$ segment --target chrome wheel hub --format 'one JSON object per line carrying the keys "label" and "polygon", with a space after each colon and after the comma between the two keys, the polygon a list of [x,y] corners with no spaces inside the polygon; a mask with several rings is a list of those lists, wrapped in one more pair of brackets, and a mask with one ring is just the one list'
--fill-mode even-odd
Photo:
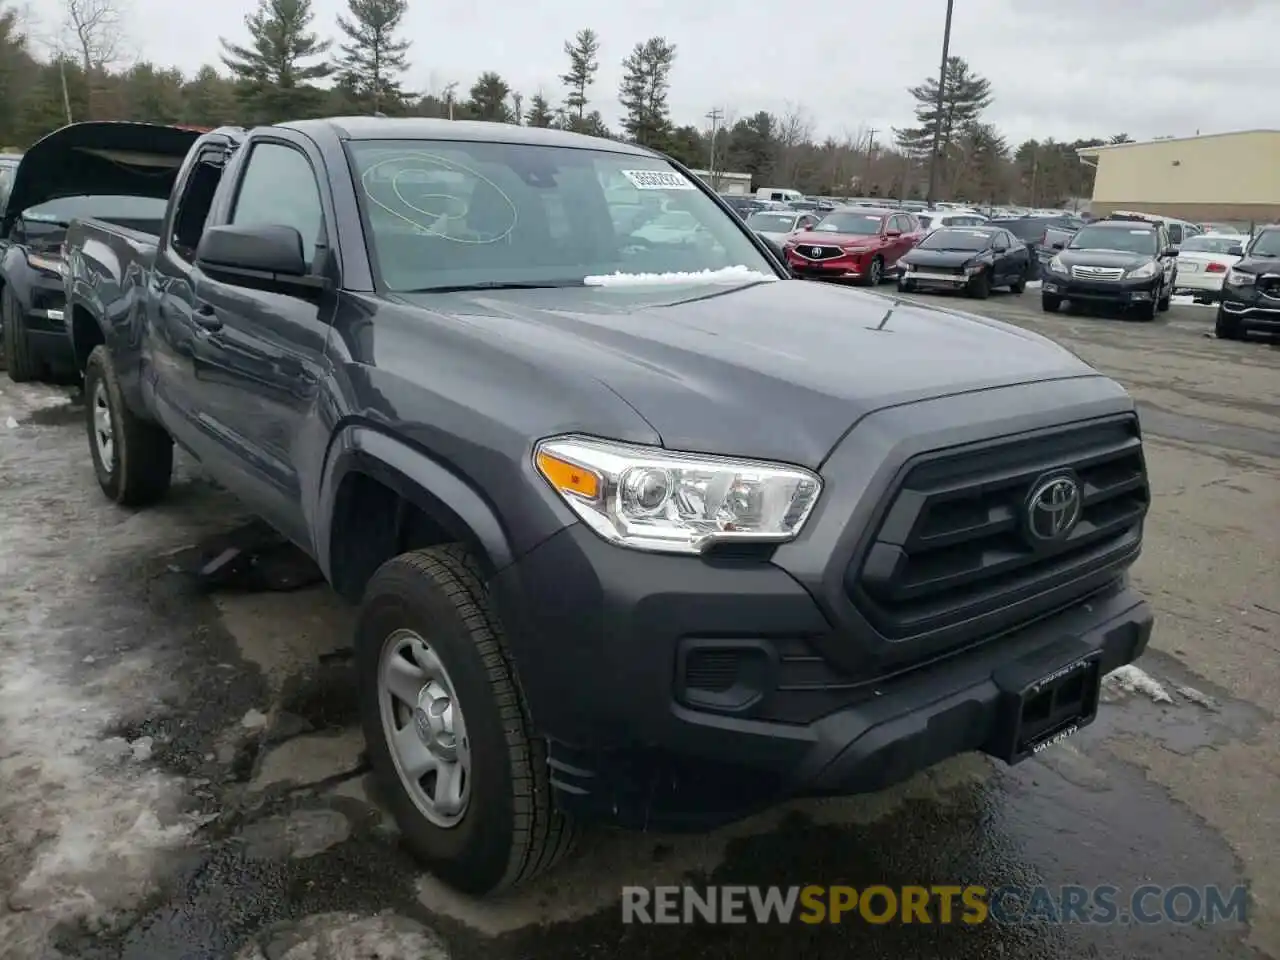
{"label": "chrome wheel hub", "polygon": [[105,384],[100,381],[95,386],[92,401],[93,430],[95,444],[103,467],[110,471],[114,466],[114,424]]}
{"label": "chrome wheel hub", "polygon": [[392,758],[406,792],[427,820],[439,827],[451,827],[459,823],[466,811],[470,794],[470,753],[464,718],[448,672],[430,644],[413,630],[398,630],[384,641],[379,667],[379,698],[383,730]]}

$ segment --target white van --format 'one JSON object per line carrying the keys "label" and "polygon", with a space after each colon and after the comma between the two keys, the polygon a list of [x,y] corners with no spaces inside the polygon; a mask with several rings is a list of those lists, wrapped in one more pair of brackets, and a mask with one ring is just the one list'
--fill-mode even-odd
{"label": "white van", "polygon": [[789,202],[805,200],[804,195],[797,190],[786,188],[765,187],[757,189],[756,198],[762,200]]}

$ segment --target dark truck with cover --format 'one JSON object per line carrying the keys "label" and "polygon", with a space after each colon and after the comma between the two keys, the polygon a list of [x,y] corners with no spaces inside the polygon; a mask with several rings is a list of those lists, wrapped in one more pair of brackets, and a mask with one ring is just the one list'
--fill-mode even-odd
{"label": "dark truck with cover", "polygon": [[530,879],[568,850],[576,824],[597,819],[638,829],[706,829],[791,797],[872,792],[963,751],[1019,762],[1088,724],[1097,712],[1101,677],[1142,653],[1153,625],[1149,606],[1128,583],[1150,499],[1138,419],[1126,391],[1047,339],[995,320],[792,279],[728,207],[684,168],[640,146],[517,125],[361,117],[210,132],[183,163],[161,236],[147,244],[102,222],[71,225],[67,284],[76,350],[84,359],[89,447],[101,489],[118,503],[140,507],[166,493],[175,445],[315,559],[336,591],[360,606],[354,642],[363,728],[381,792],[412,850],[447,883],[480,894]]}

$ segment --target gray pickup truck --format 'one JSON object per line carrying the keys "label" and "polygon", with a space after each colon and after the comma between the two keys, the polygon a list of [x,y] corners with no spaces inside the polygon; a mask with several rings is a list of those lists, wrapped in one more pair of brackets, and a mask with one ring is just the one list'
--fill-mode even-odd
{"label": "gray pickup truck", "polygon": [[[486,123],[350,117],[208,133],[183,162],[159,238],[97,222],[73,223],[67,237],[67,293],[75,350],[84,361],[89,451],[103,492],[135,507],[166,493],[174,443],[316,560],[337,592],[361,606],[354,638],[363,725],[375,774],[410,848],[447,883],[481,894],[533,878],[569,850],[575,823],[596,819],[639,829],[706,829],[791,797],[874,791],[964,751],[1020,762],[1094,719],[1102,675],[1138,657],[1149,639],[1153,615],[1127,579],[1140,548],[1149,495],[1138,417],[1124,390],[1042,336],[964,313],[790,279],[764,245],[691,172],[642,147],[563,132]],[[636,209],[664,214],[664,229],[648,229]]]}

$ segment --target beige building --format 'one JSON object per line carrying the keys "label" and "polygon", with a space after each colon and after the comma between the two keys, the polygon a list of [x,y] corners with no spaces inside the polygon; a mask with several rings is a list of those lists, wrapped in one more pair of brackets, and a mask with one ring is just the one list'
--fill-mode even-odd
{"label": "beige building", "polygon": [[713,174],[706,170],[695,169],[691,171],[715,190],[721,193],[736,195],[751,195],[752,174],[740,172],[717,171]]}
{"label": "beige building", "polygon": [[1190,221],[1280,221],[1280,130],[1253,130],[1241,132],[1079,148],[1081,160],[1097,167],[1091,211],[1100,216],[1118,209],[1160,214]]}

